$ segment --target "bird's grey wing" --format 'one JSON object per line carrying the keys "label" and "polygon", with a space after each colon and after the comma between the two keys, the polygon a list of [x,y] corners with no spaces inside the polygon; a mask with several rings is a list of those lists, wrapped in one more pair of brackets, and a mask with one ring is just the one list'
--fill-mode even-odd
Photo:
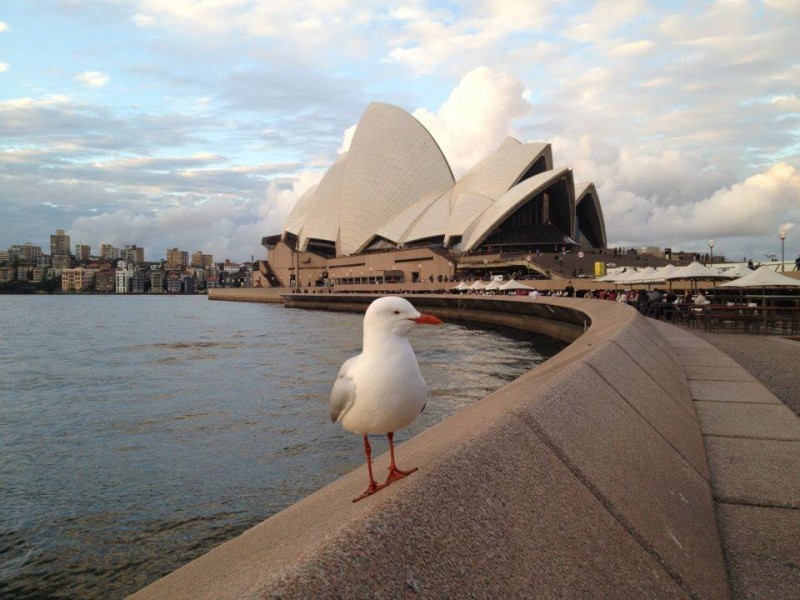
{"label": "bird's grey wing", "polygon": [[330,400],[330,417],[332,422],[338,421],[341,417],[352,405],[355,399],[356,393],[356,386],[351,374],[351,369],[357,356],[345,361],[341,368],[332,389]]}

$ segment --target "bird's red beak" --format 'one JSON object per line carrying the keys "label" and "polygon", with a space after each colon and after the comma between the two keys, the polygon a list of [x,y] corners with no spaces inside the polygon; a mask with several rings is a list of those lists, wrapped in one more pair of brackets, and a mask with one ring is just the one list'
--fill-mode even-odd
{"label": "bird's red beak", "polygon": [[411,320],[415,321],[418,324],[426,324],[439,325],[444,323],[440,319],[432,315],[421,313],[420,317]]}

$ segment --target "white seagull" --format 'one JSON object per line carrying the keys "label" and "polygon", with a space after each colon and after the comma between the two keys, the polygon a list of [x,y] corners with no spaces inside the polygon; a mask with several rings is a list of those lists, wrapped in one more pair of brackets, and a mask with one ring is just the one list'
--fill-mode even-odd
{"label": "white seagull", "polygon": [[[330,417],[333,422],[339,422],[347,431],[362,434],[370,481],[367,490],[352,501],[358,501],[417,470],[401,471],[395,464],[393,432],[412,423],[426,404],[427,388],[407,336],[416,324],[443,324],[438,318],[418,312],[411,303],[401,297],[381,297],[372,302],[365,313],[362,353],[347,360],[342,366],[333,387],[330,400]],[[378,485],[372,476],[371,451],[368,433],[387,434],[391,459],[388,477],[384,483]]]}

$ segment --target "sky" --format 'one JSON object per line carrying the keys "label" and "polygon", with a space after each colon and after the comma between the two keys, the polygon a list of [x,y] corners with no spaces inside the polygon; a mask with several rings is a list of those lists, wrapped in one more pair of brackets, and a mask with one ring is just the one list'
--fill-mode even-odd
{"label": "sky", "polygon": [[388,102],[409,111],[431,131],[458,177],[511,136],[523,142],[550,142],[556,167],[571,166],[576,182],[594,181],[603,208],[609,246],[654,246],[703,252],[714,239],[714,253],[735,260],[780,255],[779,231],[784,229],[787,260],[800,254],[800,11],[800,0],[694,2],[622,0],[586,2],[528,0],[426,1],[315,0],[286,3],[257,0],[9,0],[0,4],[0,248],[30,241],[49,253],[49,235],[65,228],[73,244],[88,243],[97,254],[101,243],[144,246],[146,260],[161,258],[169,247],[212,253],[218,261],[266,257],[260,238],[280,232],[292,206],[348,145],[356,123],[371,101]]}

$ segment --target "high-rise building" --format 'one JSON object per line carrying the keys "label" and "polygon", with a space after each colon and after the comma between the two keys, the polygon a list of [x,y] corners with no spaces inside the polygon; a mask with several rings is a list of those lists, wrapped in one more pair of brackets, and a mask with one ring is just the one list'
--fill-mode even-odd
{"label": "high-rise building", "polygon": [[115,273],[116,293],[130,293],[132,290],[132,281],[134,272],[132,264],[128,263],[122,263],[121,261]]}
{"label": "high-rise building", "polygon": [[126,245],[120,257],[127,262],[140,263],[144,262],[144,249],[139,247],[135,245]]}
{"label": "high-rise building", "polygon": [[213,263],[213,255],[205,254],[199,250],[192,254],[191,263],[191,267],[209,268]]}
{"label": "high-rise building", "polygon": [[70,236],[66,234],[63,229],[57,229],[56,234],[50,236],[51,256],[70,256],[70,249],[71,245],[70,240]]}
{"label": "high-rise building", "polygon": [[31,264],[35,264],[36,260],[42,255],[42,249],[38,246],[34,246],[31,242],[11,246],[8,251],[8,258],[12,261],[16,259],[20,262]]}
{"label": "high-rise building", "polygon": [[167,263],[167,269],[179,270],[188,267],[189,263],[189,255],[187,251],[182,251],[177,248],[167,249],[167,255],[166,259]]}
{"label": "high-rise building", "polygon": [[91,249],[88,244],[75,244],[75,260],[78,262],[88,262],[90,259]]}
{"label": "high-rise building", "polygon": [[110,244],[101,244],[101,258],[108,260],[118,260],[121,256],[121,251],[117,248]]}

